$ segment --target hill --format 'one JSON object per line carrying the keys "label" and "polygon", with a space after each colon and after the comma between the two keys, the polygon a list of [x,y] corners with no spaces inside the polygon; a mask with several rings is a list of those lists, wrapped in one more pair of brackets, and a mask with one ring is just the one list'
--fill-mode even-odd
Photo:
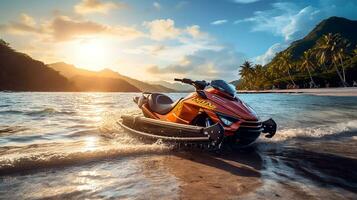
{"label": "hill", "polygon": [[190,92],[194,91],[194,87],[193,87],[190,85],[180,83],[176,82],[173,83],[165,81],[152,81],[154,82],[150,82],[150,84],[161,85],[167,88],[169,88],[177,91],[184,92]]}
{"label": "hill", "polygon": [[287,51],[291,52],[293,59],[297,59],[301,57],[306,50],[311,49],[322,36],[329,33],[335,34],[337,33],[350,42],[353,48],[357,43],[357,21],[351,20],[345,18],[339,17],[331,17],[322,21],[308,34],[303,38],[292,43],[284,52]]}
{"label": "hill", "polygon": [[241,80],[237,86],[238,89],[252,89],[257,90],[261,89],[282,88],[330,87],[335,87],[352,85],[357,79],[357,21],[338,17],[331,17],[322,21],[302,39],[292,42],[290,46],[284,50],[276,54],[272,61],[264,66],[258,64],[253,66],[250,62],[245,62],[241,67],[239,72],[241,76]]}
{"label": "hill", "polygon": [[68,79],[61,75],[56,71],[46,66],[43,62],[33,59],[29,56],[25,54],[18,52],[14,50],[4,41],[0,39],[0,90],[23,91],[72,91],[77,89],[74,86]]}
{"label": "hill", "polygon": [[140,90],[136,87],[123,80],[115,78],[109,78],[94,76],[74,76],[71,80],[80,91],[97,92],[140,92]]}
{"label": "hill", "polygon": [[71,80],[75,77],[77,76],[88,77],[107,78],[123,80],[139,89],[139,90],[147,92],[176,92],[175,90],[159,85],[153,84],[149,84],[120,74],[116,72],[109,69],[104,69],[100,71],[92,71],[79,68],[73,65],[68,64],[63,62],[60,62],[56,63],[48,64],[48,66],[52,68]]}

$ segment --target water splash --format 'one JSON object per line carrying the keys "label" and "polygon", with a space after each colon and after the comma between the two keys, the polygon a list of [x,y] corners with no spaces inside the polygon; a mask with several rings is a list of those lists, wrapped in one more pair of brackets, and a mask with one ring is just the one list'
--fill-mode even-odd
{"label": "water splash", "polygon": [[342,133],[350,133],[350,137],[352,137],[356,135],[357,127],[357,120],[352,120],[345,122],[332,124],[328,125],[312,127],[306,127],[289,129],[289,128],[281,130],[278,130],[278,131],[272,140],[275,141],[282,141],[291,139],[296,138],[322,138],[322,137],[338,135]]}

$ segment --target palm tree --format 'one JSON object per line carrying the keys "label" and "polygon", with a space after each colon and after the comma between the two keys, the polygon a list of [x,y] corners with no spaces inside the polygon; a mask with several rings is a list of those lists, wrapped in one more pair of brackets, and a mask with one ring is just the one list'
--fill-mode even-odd
{"label": "palm tree", "polygon": [[278,64],[279,70],[284,71],[282,72],[287,72],[291,82],[295,88],[296,85],[291,75],[291,73],[290,71],[293,67],[291,63],[291,53],[286,51],[286,52],[281,53],[278,59]]}
{"label": "palm tree", "polygon": [[331,63],[331,67],[333,65],[334,68],[337,74],[340,79],[343,86],[347,86],[347,84],[343,78],[340,71],[338,67],[338,64],[342,64],[340,62],[340,58],[339,53],[341,50],[340,45],[341,47],[341,38],[340,34],[334,34],[330,33],[326,35],[325,35],[319,40],[315,49],[316,49],[317,53],[317,58],[320,64],[325,66],[326,63]]}
{"label": "palm tree", "polygon": [[338,50],[334,56],[336,56],[336,63],[339,61],[342,69],[343,82],[344,81],[347,85],[345,72],[344,60],[349,56],[347,50],[347,49],[350,45],[350,43],[346,40],[348,39],[342,39],[341,37],[340,42],[338,42]]}
{"label": "palm tree", "polygon": [[261,65],[260,64],[256,64],[254,67],[254,82],[257,89],[261,89],[264,84],[264,83],[266,80],[266,68],[265,68]]}
{"label": "palm tree", "polygon": [[316,85],[313,79],[311,74],[311,70],[313,70],[315,65],[314,64],[312,56],[312,51],[310,50],[306,51],[305,51],[302,58],[302,65],[301,63],[302,70],[307,70],[312,84],[314,85],[312,86],[316,86]]}
{"label": "palm tree", "polygon": [[246,61],[240,66],[239,75],[242,77],[243,81],[249,84],[250,90],[252,87],[252,80],[251,80],[253,77],[253,71],[252,64],[248,61]]}

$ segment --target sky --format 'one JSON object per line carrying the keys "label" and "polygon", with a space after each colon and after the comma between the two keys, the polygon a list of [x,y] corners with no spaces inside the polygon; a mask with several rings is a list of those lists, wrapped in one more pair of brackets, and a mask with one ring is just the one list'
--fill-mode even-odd
{"label": "sky", "polygon": [[0,37],[9,43],[11,47],[45,63],[64,62],[82,68],[90,70],[99,70],[108,68],[131,77],[147,81],[165,80],[170,82],[174,77],[181,78],[204,79],[208,80],[217,79],[223,79],[229,81],[238,79],[238,68],[246,60],[256,64],[266,64],[278,52],[289,46],[291,42],[301,38],[314,28],[320,21],[332,16],[339,16],[357,21],[357,0],[298,0],[294,1],[282,0],[148,0],[65,0],[61,1],[51,0],[42,1],[38,0],[0,0]]}

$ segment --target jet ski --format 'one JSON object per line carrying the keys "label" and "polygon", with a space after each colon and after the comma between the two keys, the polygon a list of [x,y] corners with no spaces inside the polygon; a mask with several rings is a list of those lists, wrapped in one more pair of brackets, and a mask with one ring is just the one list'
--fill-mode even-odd
{"label": "jet ski", "polygon": [[277,125],[273,119],[269,119],[265,121],[261,121],[254,110],[248,105],[238,98],[234,86],[222,80],[214,80],[210,82],[204,81],[195,81],[185,78],[183,79],[173,79],[176,81],[191,85],[195,88],[195,92],[189,94],[185,97],[175,101],[165,94],[144,92],[141,96],[135,97],[133,100],[138,106],[142,110],[143,116],[137,116],[123,115],[117,123],[130,134],[146,141],[155,141],[159,140],[172,143],[207,144],[211,147],[220,148],[223,146],[229,146],[235,149],[250,146],[263,132],[267,138],[271,138],[276,134]]}

